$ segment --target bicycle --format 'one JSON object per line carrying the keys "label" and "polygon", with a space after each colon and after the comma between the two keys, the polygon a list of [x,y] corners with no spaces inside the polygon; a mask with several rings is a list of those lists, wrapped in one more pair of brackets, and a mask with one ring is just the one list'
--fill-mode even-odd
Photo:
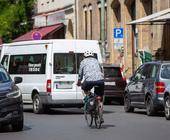
{"label": "bicycle", "polygon": [[86,95],[85,99],[83,100],[85,100],[84,107],[84,113],[85,119],[87,123],[88,126],[91,127],[92,127],[93,122],[94,120],[95,124],[96,128],[100,129],[101,128],[101,124],[104,122],[103,119],[103,110],[101,104],[101,100],[102,100],[100,96],[97,96],[90,92],[90,95]]}

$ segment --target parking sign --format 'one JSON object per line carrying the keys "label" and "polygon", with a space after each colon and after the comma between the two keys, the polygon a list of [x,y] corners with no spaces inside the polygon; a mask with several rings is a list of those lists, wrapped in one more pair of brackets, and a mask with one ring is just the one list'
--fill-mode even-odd
{"label": "parking sign", "polygon": [[123,28],[114,28],[114,38],[123,38],[124,37],[123,34]]}
{"label": "parking sign", "polygon": [[124,36],[123,32],[123,28],[115,28],[113,29],[114,43],[114,48],[117,49],[121,49],[119,48],[123,47],[123,40]]}

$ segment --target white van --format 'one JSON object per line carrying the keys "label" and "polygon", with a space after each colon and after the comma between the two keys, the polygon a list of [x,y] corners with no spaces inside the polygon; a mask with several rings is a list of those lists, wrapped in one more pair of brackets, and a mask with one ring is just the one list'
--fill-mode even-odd
{"label": "white van", "polygon": [[81,88],[76,85],[78,78],[78,71],[80,62],[83,58],[83,53],[87,50],[92,50],[96,55],[100,63],[102,63],[102,59],[99,46],[98,41],[84,40],[41,40],[37,41],[30,41],[18,42],[7,44],[3,44],[2,52],[1,57],[1,63],[7,70],[13,79],[15,76],[19,76],[23,78],[23,82],[18,85],[22,92],[23,98],[24,103],[32,103],[34,113],[41,113],[50,107],[81,107],[83,104],[82,100],[83,98]]}

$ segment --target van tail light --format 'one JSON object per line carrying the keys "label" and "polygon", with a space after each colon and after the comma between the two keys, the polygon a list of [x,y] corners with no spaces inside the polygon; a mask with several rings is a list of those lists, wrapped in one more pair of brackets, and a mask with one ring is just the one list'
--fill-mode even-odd
{"label": "van tail light", "polygon": [[155,84],[156,94],[163,94],[163,93],[165,90],[165,83],[163,82],[156,82]]}
{"label": "van tail light", "polygon": [[48,79],[46,85],[46,89],[47,93],[51,93],[51,79]]}

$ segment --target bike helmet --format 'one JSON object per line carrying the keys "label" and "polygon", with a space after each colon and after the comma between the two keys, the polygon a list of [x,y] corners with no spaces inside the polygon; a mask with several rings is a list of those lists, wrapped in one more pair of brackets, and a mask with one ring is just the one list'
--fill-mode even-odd
{"label": "bike helmet", "polygon": [[94,55],[92,51],[85,51],[84,53],[84,57],[93,57]]}

